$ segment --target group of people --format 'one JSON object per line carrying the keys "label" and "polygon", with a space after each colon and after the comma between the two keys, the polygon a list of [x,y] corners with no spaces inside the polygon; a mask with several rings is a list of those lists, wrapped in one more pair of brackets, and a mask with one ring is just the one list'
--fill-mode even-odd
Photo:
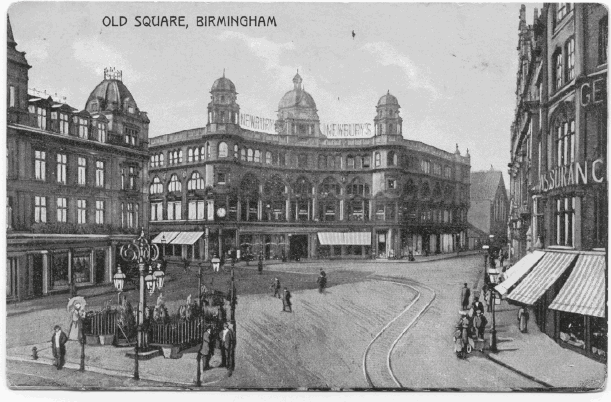
{"label": "group of people", "polygon": [[52,353],[55,360],[54,366],[55,366],[57,370],[61,370],[65,364],[66,344],[69,341],[82,341],[82,322],[85,317],[85,307],[86,303],[84,298],[76,296],[69,299],[68,306],[67,308],[71,316],[69,335],[66,335],[63,331],[60,325],[55,325],[51,339],[51,343]]}
{"label": "group of people", "polygon": [[[469,347],[473,343],[473,339],[482,340],[484,339],[485,328],[488,322],[484,314],[484,304],[479,300],[479,296],[475,295],[471,304],[470,303],[471,292],[466,282],[461,290],[461,309],[459,312],[461,316],[455,327],[454,337],[455,341],[455,351],[459,358],[465,358],[468,351]],[[487,295],[489,300],[492,299],[491,295]],[[490,292],[489,288],[487,291]]]}
{"label": "group of people", "polygon": [[235,367],[235,359],[234,355],[235,349],[235,334],[229,323],[225,322],[222,331],[220,331],[216,339],[212,334],[212,326],[207,326],[203,336],[203,340],[197,355],[198,361],[202,361],[204,371],[211,369],[210,364],[209,364],[216,348],[216,342],[217,340],[222,360],[219,367],[226,367],[230,374],[232,373]]}

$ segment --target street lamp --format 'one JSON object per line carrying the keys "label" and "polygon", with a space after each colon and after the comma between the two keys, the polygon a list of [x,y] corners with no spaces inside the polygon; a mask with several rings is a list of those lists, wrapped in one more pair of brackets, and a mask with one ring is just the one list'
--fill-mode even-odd
{"label": "street lamp", "polygon": [[[146,306],[145,285],[151,295],[154,293],[156,286],[160,291],[163,287],[164,279],[164,273],[160,268],[160,264],[156,263],[159,256],[159,250],[157,245],[151,244],[145,237],[143,227],[140,236],[129,244],[121,246],[120,253],[121,257],[124,261],[137,263],[139,272],[139,304],[137,316],[137,341],[134,352],[135,367],[134,368],[134,379],[139,380],[139,353],[146,350],[148,346],[145,341],[142,325],[144,321],[144,313]],[[112,277],[117,290],[122,291],[125,279],[125,274],[118,268],[117,273]],[[153,274],[153,267],[157,268]],[[148,274],[145,270],[148,266]]]}
{"label": "street lamp", "polygon": [[[492,318],[491,339],[490,350],[493,352],[497,352],[497,334],[495,322],[495,314],[496,294],[495,287],[497,283],[495,280],[495,282],[489,281],[489,286],[491,286],[491,291],[492,313]],[[489,237],[489,244],[491,245],[495,235],[490,234]],[[489,255],[491,252],[489,249]],[[491,265],[492,268],[492,262]]]}
{"label": "street lamp", "polygon": [[117,272],[114,274],[113,279],[114,285],[115,287],[118,291],[118,304],[120,304],[120,296],[123,290],[124,285],[126,276],[121,270],[121,269],[120,265],[117,265]]}

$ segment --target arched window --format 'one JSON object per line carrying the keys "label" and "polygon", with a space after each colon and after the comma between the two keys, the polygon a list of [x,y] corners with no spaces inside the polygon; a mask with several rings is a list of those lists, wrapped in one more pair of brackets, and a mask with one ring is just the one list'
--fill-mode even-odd
{"label": "arched window", "polygon": [[155,176],[150,186],[150,194],[159,194],[163,193],[163,185],[159,177]]}
{"label": "arched window", "polygon": [[265,155],[265,163],[268,164],[272,164],[272,155],[270,151],[267,151]]}
{"label": "arched window", "polygon": [[347,185],[346,190],[347,194],[353,196],[369,196],[370,192],[369,185],[364,183],[361,179],[357,177],[351,183]]}
{"label": "arched window", "polygon": [[188,182],[188,190],[199,190],[204,189],[204,181],[199,172],[195,171],[194,171],[191,176]]}
{"label": "arched window", "polygon": [[375,163],[375,167],[377,167],[381,166],[381,157],[379,152],[375,152],[374,157]]}
{"label": "arched window", "polygon": [[423,199],[425,199],[429,197],[430,195],[430,188],[429,183],[425,181],[421,186],[420,197]]}
{"label": "arched window", "polygon": [[439,183],[436,183],[433,190],[433,198],[437,199],[440,198],[441,198],[442,194],[441,187]]}
{"label": "arched window", "polygon": [[228,147],[226,143],[224,142],[220,142],[218,146],[218,157],[221,158],[226,158],[228,155]]}
{"label": "arched window", "polygon": [[206,159],[210,159],[211,155],[211,146],[209,142],[207,142],[206,145]]}
{"label": "arched window", "polygon": [[244,148],[242,148],[240,152],[241,152],[241,159],[242,161],[246,161],[246,149]]}
{"label": "arched window", "polygon": [[387,166],[396,166],[397,164],[397,156],[395,152],[393,151],[389,151],[387,155]]}
{"label": "arched window", "polygon": [[168,190],[170,192],[180,192],[181,190],[181,183],[176,174],[173,174],[170,179]]}
{"label": "arched window", "polygon": [[205,160],[206,158],[205,152],[205,148],[203,145],[200,149],[200,156],[201,160]]}
{"label": "arched window", "polygon": [[346,163],[347,169],[354,169],[355,167],[355,160],[353,156],[352,155],[348,155],[346,159]]}
{"label": "arched window", "polygon": [[247,160],[248,162],[252,162],[253,160],[253,150],[249,148],[247,151]]}
{"label": "arched window", "polygon": [[339,196],[341,191],[341,188],[339,184],[336,180],[331,177],[329,177],[324,180],[323,181],[319,187],[319,192],[323,197],[328,195],[332,195]]}
{"label": "arched window", "polygon": [[354,166],[355,164],[355,169],[362,169],[363,166],[362,161],[362,157],[357,155],[355,158]]}
{"label": "arched window", "polygon": [[234,159],[238,159],[239,157],[239,148],[237,144],[235,144],[234,147]]}
{"label": "arched window", "polygon": [[192,148],[188,148],[188,161],[189,163],[193,162],[193,150]]}
{"label": "arched window", "polygon": [[342,167],[342,159],[341,155],[336,155],[334,159],[335,159],[335,168],[337,169],[341,169]]}
{"label": "arched window", "polygon": [[200,159],[200,151],[198,147],[194,148],[194,159],[195,161],[199,161]]}
{"label": "arched window", "polygon": [[164,165],[164,155],[163,153],[159,155],[159,165],[162,166]]}
{"label": "arched window", "polygon": [[183,151],[181,150],[179,150],[178,155],[178,163],[182,163],[183,161]]}
{"label": "arched window", "polygon": [[260,150],[255,150],[254,153],[254,162],[259,163],[261,162],[260,155]]}
{"label": "arched window", "polygon": [[312,185],[311,184],[306,178],[302,177],[296,181],[296,182],[293,189],[293,193],[296,195],[300,196],[305,197],[311,194],[312,189]]}
{"label": "arched window", "polygon": [[329,169],[334,169],[335,167],[335,163],[334,159],[332,155],[328,155],[327,158],[327,162],[326,167]]}

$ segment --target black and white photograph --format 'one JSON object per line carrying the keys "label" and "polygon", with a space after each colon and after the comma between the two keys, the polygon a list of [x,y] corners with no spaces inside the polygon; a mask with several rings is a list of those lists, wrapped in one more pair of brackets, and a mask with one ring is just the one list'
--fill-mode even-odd
{"label": "black and white photograph", "polygon": [[156,2],[22,1],[6,5],[6,156],[4,160],[6,253],[5,394],[25,397],[36,391],[234,391],[250,397],[253,391],[337,391],[328,397],[347,391],[590,393],[601,396],[607,385],[608,291],[608,241],[607,100],[608,6],[602,3]]}

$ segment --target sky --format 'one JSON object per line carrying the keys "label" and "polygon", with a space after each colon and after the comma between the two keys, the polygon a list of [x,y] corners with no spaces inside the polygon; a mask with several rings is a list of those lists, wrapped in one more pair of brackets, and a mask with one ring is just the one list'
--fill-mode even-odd
{"label": "sky", "polygon": [[[66,97],[69,105],[82,109],[90,93],[102,79],[105,66],[123,70],[123,81],[132,93],[140,109],[147,112],[150,119],[150,137],[205,126],[211,86],[223,73],[236,84],[240,112],[275,119],[279,100],[293,87],[292,79],[298,69],[304,86],[316,102],[321,123],[373,123],[378,99],[389,91],[399,99],[403,121],[403,136],[453,153],[457,143],[462,154],[470,150],[472,171],[493,168],[503,170],[508,187],[507,164],[509,160],[510,128],[515,108],[518,30],[520,3],[465,4],[371,3],[262,3],[21,3],[12,4],[8,10],[18,50],[25,51],[30,66],[29,87]],[[277,27],[196,27],[197,16],[275,16]],[[184,16],[188,27],[135,27],[135,16],[173,16]],[[126,16],[127,24],[121,27],[103,26],[104,17]],[[533,8],[541,6],[530,4],[527,8],[527,22],[532,23]]]}

